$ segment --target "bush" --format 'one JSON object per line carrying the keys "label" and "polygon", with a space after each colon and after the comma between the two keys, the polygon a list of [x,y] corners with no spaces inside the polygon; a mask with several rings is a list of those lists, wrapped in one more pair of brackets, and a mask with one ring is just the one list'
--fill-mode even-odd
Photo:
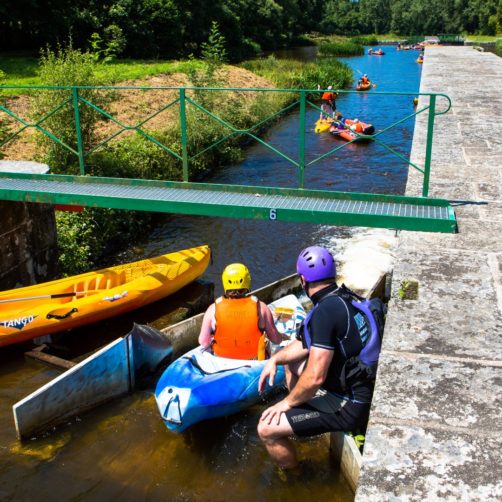
{"label": "bush", "polygon": [[273,81],[279,88],[313,89],[317,89],[318,85],[324,86],[331,85],[336,88],[341,89],[350,86],[353,78],[352,71],[347,65],[333,58],[325,58],[307,63],[303,63],[296,60],[287,60],[283,59],[279,60],[272,56],[266,59],[251,61],[244,64],[243,67]]}
{"label": "bush", "polygon": [[350,40],[352,43],[364,46],[373,45],[378,45],[378,40],[376,36],[374,35],[361,35],[359,36],[351,37]]}
{"label": "bush", "polygon": [[98,268],[104,257],[108,256],[121,250],[132,242],[138,241],[138,236],[143,236],[146,230],[150,229],[156,214],[140,212],[109,209],[99,209],[91,208],[80,213],[66,212],[56,212],[56,219],[58,235],[59,265],[65,276],[74,275]]}
{"label": "bush", "polygon": [[325,56],[358,56],[364,54],[364,47],[356,43],[350,42],[337,43],[327,42],[322,42],[319,46],[319,55],[324,57]]}
{"label": "bush", "polygon": [[[99,84],[95,75],[96,65],[93,55],[89,52],[83,53],[73,48],[70,41],[66,47],[59,46],[55,52],[48,48],[42,50],[39,65],[39,73],[42,86],[62,87],[53,89],[43,89],[36,93],[34,100],[34,114],[37,120],[47,117],[41,125],[59,139],[60,143],[45,135],[39,136],[38,141],[43,153],[42,161],[50,166],[53,173],[78,174],[78,156],[69,149],[78,150],[75,120],[75,112],[73,106],[71,90],[63,87],[74,86],[95,86]],[[79,108],[81,138],[84,151],[88,150],[95,142],[95,126],[100,119],[99,113],[92,108],[81,104]],[[79,89],[79,96],[100,107],[104,107],[109,99],[108,95],[95,89]],[[66,100],[70,102],[58,109]]]}

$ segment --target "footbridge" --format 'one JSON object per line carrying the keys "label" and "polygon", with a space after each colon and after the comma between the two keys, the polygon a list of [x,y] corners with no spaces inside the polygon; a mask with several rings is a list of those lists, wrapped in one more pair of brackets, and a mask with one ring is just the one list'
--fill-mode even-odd
{"label": "footbridge", "polygon": [[[16,88],[3,86],[0,92],[30,91],[41,94],[46,107],[29,117],[7,104],[0,105],[0,118],[5,133],[0,136],[0,151],[8,149],[8,145],[28,135],[31,142],[36,134],[51,143],[62,162],[49,174],[0,172],[0,200],[19,201],[81,207],[96,207],[239,218],[265,219],[273,221],[288,221],[454,233],[457,229],[454,210],[448,200],[429,197],[434,117],[446,113],[452,104],[445,94],[427,93],[420,95],[420,104],[414,112],[370,135],[356,132],[353,140],[336,146],[327,153],[310,158],[305,148],[306,122],[306,109],[320,110],[314,99],[319,96],[319,90],[96,87],[44,87]],[[336,156],[337,151],[359,141],[373,142],[390,151],[422,175],[422,195],[416,197],[394,194],[343,192],[324,189],[305,189],[305,182],[311,166],[329,155]],[[193,167],[199,158],[226,143],[241,144],[243,140],[258,142],[283,160],[285,165],[296,167],[297,179],[295,187],[267,187],[196,182],[197,172]],[[176,167],[168,169],[170,180],[106,176],[106,169],[99,165],[99,152],[114,147],[131,134],[160,151]],[[200,97],[230,92],[235,93],[253,93],[265,102],[273,93],[282,93],[284,106],[255,125],[237,125],[217,111],[216,100]],[[426,114],[428,126],[422,165],[411,162],[386,140],[386,133],[419,114]],[[126,119],[105,108],[105,104],[114,100],[110,97],[126,91],[149,93],[165,93],[165,102],[156,111],[140,118]],[[295,107],[299,108],[299,129],[297,141],[298,157],[292,158],[260,137],[260,133],[281,116],[292,111]],[[194,125],[202,120],[210,122],[219,132],[202,145],[195,137]],[[160,134],[155,128],[162,113],[177,132]],[[70,133],[59,131],[58,126],[64,117],[72,124]],[[435,107],[438,97],[447,103],[441,111]],[[373,99],[388,93],[371,92]]]}

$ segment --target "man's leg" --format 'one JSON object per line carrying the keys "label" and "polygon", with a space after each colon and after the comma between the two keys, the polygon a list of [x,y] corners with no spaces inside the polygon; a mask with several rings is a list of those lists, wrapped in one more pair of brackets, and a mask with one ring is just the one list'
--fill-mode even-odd
{"label": "man's leg", "polygon": [[281,468],[287,470],[294,470],[298,468],[299,464],[295,447],[289,436],[293,435],[293,431],[284,413],[280,419],[279,424],[274,423],[268,424],[264,421],[258,422],[258,435],[263,442],[272,460]]}

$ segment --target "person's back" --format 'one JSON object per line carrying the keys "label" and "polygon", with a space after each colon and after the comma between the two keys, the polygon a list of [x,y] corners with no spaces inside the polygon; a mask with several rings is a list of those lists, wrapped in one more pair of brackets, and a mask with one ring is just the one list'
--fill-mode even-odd
{"label": "person's back", "polygon": [[268,307],[254,296],[249,295],[251,282],[250,274],[246,266],[237,262],[226,267],[222,274],[222,281],[225,294],[217,299],[207,310],[204,316],[199,337],[199,344],[208,349],[212,349],[213,353],[218,356],[235,359],[261,359],[265,357],[264,351],[265,333],[272,342],[277,343],[282,342],[282,336],[275,327],[272,315]]}
{"label": "person's back", "polygon": [[299,334],[304,344],[332,348],[334,355],[330,365],[323,388],[340,396],[362,403],[370,402],[374,384],[373,378],[368,375],[351,375],[347,370],[347,362],[359,355],[370,336],[370,327],[364,316],[339,294],[339,287],[335,283],[315,295],[312,299],[316,306],[307,324],[303,326]]}
{"label": "person's back", "polygon": [[238,359],[253,359],[258,357],[259,345],[263,335],[263,331],[259,326],[260,319],[259,312],[259,302],[257,298],[253,296],[236,297],[228,296],[222,296],[215,301],[215,311],[216,329],[214,333],[212,349],[215,355],[223,357]]}

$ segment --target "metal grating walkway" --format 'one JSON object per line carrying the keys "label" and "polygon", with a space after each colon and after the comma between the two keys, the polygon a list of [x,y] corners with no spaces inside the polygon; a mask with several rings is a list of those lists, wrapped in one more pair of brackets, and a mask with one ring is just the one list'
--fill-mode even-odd
{"label": "metal grating walkway", "polygon": [[453,210],[447,201],[435,199],[311,190],[252,187],[243,186],[119,179],[81,176],[72,176],[0,173],[0,199],[6,200],[135,210],[215,216],[305,222],[325,224],[376,227],[443,232],[456,232],[456,222]]}

